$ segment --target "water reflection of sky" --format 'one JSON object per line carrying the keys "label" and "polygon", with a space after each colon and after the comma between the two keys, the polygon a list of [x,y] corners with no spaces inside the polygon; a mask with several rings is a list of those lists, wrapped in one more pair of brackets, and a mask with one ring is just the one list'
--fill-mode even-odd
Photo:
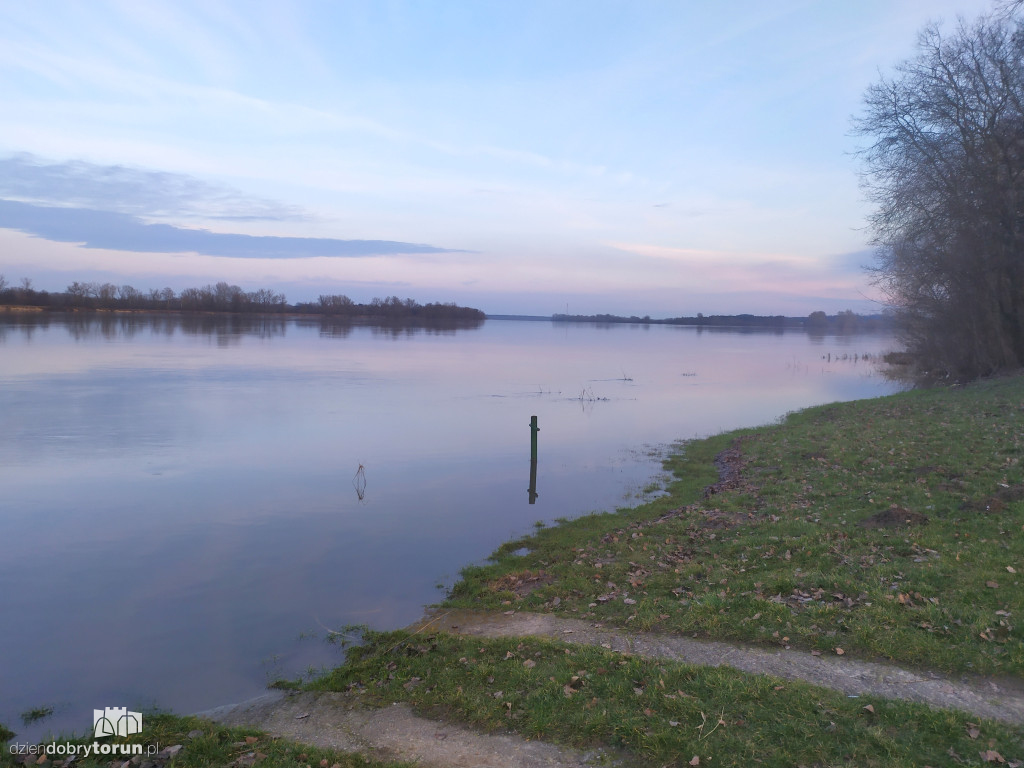
{"label": "water reflection of sky", "polygon": [[[130,323],[6,325],[0,339],[0,540],[11,542],[0,561],[0,586],[20,630],[0,636],[0,720],[21,729],[16,713],[39,704],[65,705],[50,722],[54,728],[78,728],[91,706],[159,704],[185,712],[257,694],[270,677],[335,660],[322,641],[297,638],[355,621],[388,628],[411,622],[467,562],[479,561],[503,541],[530,530],[532,522],[614,507],[658,470],[642,447],[768,421],[809,404],[881,394],[894,389],[857,356],[884,350],[890,343],[882,337],[811,338],[801,333],[738,334],[669,327],[558,325],[545,322],[490,321],[481,328],[453,333],[381,333],[357,325],[338,335],[315,323],[279,323],[266,327],[147,324],[134,317]],[[527,505],[530,415],[538,415],[541,431],[537,505]],[[358,500],[351,479],[362,463],[368,482],[364,501]]]}

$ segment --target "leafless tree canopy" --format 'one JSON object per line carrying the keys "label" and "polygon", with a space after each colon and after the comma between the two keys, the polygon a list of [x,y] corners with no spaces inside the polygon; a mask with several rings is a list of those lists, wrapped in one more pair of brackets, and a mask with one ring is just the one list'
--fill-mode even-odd
{"label": "leafless tree canopy", "polygon": [[961,22],[948,37],[934,24],[921,31],[917,56],[899,66],[893,79],[883,78],[866,91],[864,112],[856,121],[857,132],[870,140],[861,154],[865,164],[864,185],[877,210],[870,219],[879,256],[874,276],[904,322],[909,349],[930,371],[966,379],[1024,365],[1024,32],[1016,3],[972,24]]}

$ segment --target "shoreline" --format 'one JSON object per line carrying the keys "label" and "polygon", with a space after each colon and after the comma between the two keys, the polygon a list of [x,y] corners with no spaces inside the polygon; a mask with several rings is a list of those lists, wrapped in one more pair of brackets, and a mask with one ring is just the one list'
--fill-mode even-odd
{"label": "shoreline", "polygon": [[[541,683],[545,677],[538,675],[536,683],[529,682],[532,657],[544,658],[554,680],[568,674],[562,705],[570,706],[579,691],[599,688],[599,681],[590,677],[596,664],[613,665],[610,661],[569,662],[589,671],[586,679],[574,672],[558,672],[554,664],[559,654],[546,661],[553,648],[565,646],[565,654],[583,652],[571,650],[589,644],[592,659],[617,658],[631,667],[646,661],[669,663],[674,674],[708,676],[718,665],[710,664],[695,672],[687,672],[697,648],[711,648],[710,653],[737,662],[732,665],[742,670],[744,658],[777,659],[784,666],[802,658],[808,667],[852,670],[851,678],[862,683],[876,677],[881,685],[944,689],[945,703],[957,707],[957,698],[970,694],[989,705],[1004,708],[1005,712],[971,708],[976,716],[995,718],[1008,724],[1007,734],[1024,734],[1018,727],[1024,720],[1015,697],[1024,684],[1019,672],[1011,672],[1008,689],[984,691],[984,683],[997,681],[985,670],[973,685],[956,688],[956,668],[934,675],[921,674],[928,664],[887,664],[887,672],[876,670],[866,659],[873,655],[857,644],[873,637],[844,634],[842,640],[827,640],[828,646],[815,645],[816,634],[801,634],[797,620],[814,610],[846,620],[886,608],[887,622],[898,618],[939,616],[939,612],[977,610],[988,605],[982,598],[996,598],[992,627],[1005,626],[1004,635],[997,629],[985,629],[980,639],[969,640],[981,656],[965,656],[958,662],[935,655],[937,672],[944,664],[987,659],[990,667],[1019,646],[1012,620],[999,626],[998,621],[1017,615],[1019,595],[1013,588],[1015,573],[1019,572],[1020,552],[1012,548],[995,563],[1003,575],[984,569],[992,566],[971,554],[976,541],[986,543],[987,531],[1004,519],[1020,526],[1021,498],[1015,489],[1024,487],[1017,463],[1006,463],[1007,475],[981,476],[970,484],[948,482],[948,472],[924,449],[932,443],[920,443],[920,450],[888,453],[888,445],[899,447],[903,432],[893,433],[897,427],[913,435],[927,424],[913,420],[926,415],[928,428],[935,430],[933,443],[943,456],[954,445],[967,452],[954,465],[961,473],[977,463],[979,473],[993,469],[986,457],[999,455],[1019,434],[1020,410],[1008,410],[1000,403],[1021,401],[1024,379],[1017,375],[957,389],[920,391],[810,408],[790,415],[782,425],[729,432],[687,444],[682,453],[666,461],[678,477],[669,497],[632,509],[574,520],[501,545],[487,565],[467,568],[440,612],[463,609],[475,604],[488,613],[481,614],[485,625],[502,625],[502,632],[483,631],[469,619],[470,613],[456,613],[434,627],[428,618],[402,632],[372,633],[365,649],[357,649],[354,659],[304,688],[308,694],[316,689],[348,695],[337,701],[349,701],[352,696],[374,703],[402,701],[415,709],[433,711],[438,705],[421,683],[425,678],[417,657],[434,658],[433,674],[453,675],[470,696],[470,685],[481,685],[464,676],[465,660],[493,666],[502,648],[519,669],[517,682],[502,685],[507,694],[509,684],[520,687]],[[700,563],[690,555],[700,554],[702,561],[721,563],[729,551],[736,551],[730,541],[743,541],[756,529],[766,532],[762,542],[776,537],[783,542],[811,534],[815,541],[801,539],[808,551],[786,544],[768,547],[769,561],[744,560],[747,564],[770,569],[781,565],[784,570],[811,573],[810,562],[799,558],[814,557],[840,565],[842,574],[855,541],[875,542],[881,551],[900,549],[899,572],[916,573],[909,585],[898,583],[878,596],[860,597],[849,587],[833,588],[836,594],[817,594],[811,585],[796,583],[790,595],[772,593],[775,587],[754,593],[743,592],[732,584],[745,578],[738,570],[725,581],[692,567]],[[872,496],[827,515],[825,510],[840,497],[848,503],[859,496],[840,487],[807,505],[796,505],[788,521],[774,510],[784,511],[775,496],[763,497],[765,486],[785,495],[791,469],[782,470],[765,460],[764,450],[783,450],[782,437],[802,473],[811,473],[817,480],[794,480],[793,489],[804,495],[819,482],[864,482],[863,462],[882,456],[896,456],[870,475]],[[680,620],[708,607],[716,608],[729,643],[689,638],[691,631],[665,630],[664,625],[670,614],[656,615],[642,610],[653,601],[663,613],[676,604]],[[981,579],[982,592],[962,604],[957,602],[958,591],[927,593],[922,580],[951,560],[960,563],[956,575]],[[788,619],[785,638],[780,631],[774,640],[768,635],[755,646],[744,646],[729,634],[744,626],[743,615],[756,619],[767,611]],[[892,706],[881,688],[868,686],[857,689],[838,688],[844,698],[864,697],[846,704],[846,717],[880,716]],[[769,694],[757,680],[768,674],[794,681],[802,676],[784,674],[779,667],[763,667],[725,677],[730,687],[753,686],[759,691],[754,698],[780,697],[782,693]],[[459,698],[449,702],[446,721],[479,726],[487,711],[474,698],[469,710],[458,709]],[[218,706],[199,714],[220,716],[245,705],[269,707],[288,698],[284,692],[270,692],[250,701]],[[888,437],[879,447],[862,440],[835,440],[832,433],[823,433],[825,427],[877,433],[880,427]],[[670,576],[670,582],[686,586],[667,602],[661,602],[660,573]],[[811,551],[810,544],[833,540],[836,531],[844,534],[835,540],[846,542],[840,550]],[[857,525],[881,512],[897,510],[880,529]],[[787,699],[785,706],[802,706],[808,696],[824,696],[795,687],[792,700]],[[917,721],[926,716],[922,708],[907,710],[892,709],[893,715]],[[601,583],[592,592],[574,574],[588,575],[593,568]],[[884,560],[860,560],[858,569],[882,568],[882,574],[891,572]],[[913,626],[913,636],[931,643],[929,626]],[[918,522],[902,510],[929,506],[928,514],[914,513],[929,519]],[[379,665],[386,661],[397,666],[392,675],[377,679]],[[512,723],[519,732],[533,715],[523,702],[523,723]],[[660,571],[644,565],[647,560],[672,566]],[[996,413],[1005,421],[1003,430],[992,431]],[[983,440],[987,454],[971,447],[975,438]],[[941,512],[935,512],[935,495],[943,494]],[[996,490],[990,497],[978,497],[978,492],[990,487]],[[681,688],[690,698],[710,695]],[[965,430],[957,439],[950,438],[950,428]],[[961,718],[948,711],[941,716],[959,723]],[[901,497],[895,500],[885,496],[889,487]],[[1008,548],[1015,544],[1012,539],[996,538]],[[829,707],[840,708],[840,699],[831,698]],[[1003,755],[1016,757],[1017,753],[1003,746]],[[697,587],[705,583],[709,586],[703,597]],[[885,471],[893,473],[893,481],[877,473]],[[525,645],[537,654],[515,650]],[[648,708],[655,713],[659,711],[651,699]],[[905,487],[903,471],[913,482]],[[738,515],[752,503],[754,511]],[[941,647],[934,644],[922,646],[925,650]],[[941,423],[929,415],[941,413]],[[901,671],[914,676],[899,679]],[[691,585],[691,575],[702,577]],[[581,641],[590,633],[593,642]],[[846,466],[858,469],[856,473],[846,471]],[[951,633],[948,628],[936,641]],[[706,639],[715,635],[697,632]],[[516,630],[515,622],[526,623]],[[562,733],[556,740],[570,738]]]}

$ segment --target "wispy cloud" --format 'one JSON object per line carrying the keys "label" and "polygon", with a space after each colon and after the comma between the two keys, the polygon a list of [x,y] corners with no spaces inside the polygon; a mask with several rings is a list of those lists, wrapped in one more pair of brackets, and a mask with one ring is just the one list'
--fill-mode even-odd
{"label": "wispy cloud", "polygon": [[200,217],[206,219],[251,220],[304,220],[309,217],[298,208],[270,200],[249,196],[228,187],[213,185],[186,174],[164,172],[117,165],[105,166],[82,161],[70,161],[47,164],[33,154],[22,153],[0,160],[0,197],[45,205],[70,206],[110,211],[147,217]]}
{"label": "wispy cloud", "polygon": [[13,229],[52,241],[78,243],[88,248],[149,253],[195,253],[217,257],[286,259],[314,257],[348,257],[442,253],[455,251],[428,245],[379,240],[352,240],[244,235],[183,228],[166,224],[151,224],[126,213],[81,208],[51,207],[0,199],[0,228]]}

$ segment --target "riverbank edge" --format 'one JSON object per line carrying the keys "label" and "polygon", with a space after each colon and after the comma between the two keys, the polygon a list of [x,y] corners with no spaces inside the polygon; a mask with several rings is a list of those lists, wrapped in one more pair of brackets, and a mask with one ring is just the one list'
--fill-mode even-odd
{"label": "riverbank edge", "polygon": [[[728,474],[724,473],[721,465],[713,465],[717,481],[704,485],[710,474],[706,473],[702,476],[694,475],[701,478],[699,482],[691,483],[690,491],[695,493],[698,491],[716,493],[722,490],[722,483],[727,483],[729,479]],[[637,519],[651,513],[652,508],[665,503],[665,498],[633,509],[621,510],[615,513],[607,513],[613,516],[620,516],[622,520]],[[702,438],[699,442],[722,445],[733,443],[737,438],[755,431],[757,429],[742,429],[724,433],[706,438]],[[495,554],[496,558],[507,552],[513,547],[521,548],[522,540],[505,543]],[[409,632],[416,632],[423,629],[423,621],[409,627]],[[679,504],[681,497],[676,493],[669,497],[672,503]],[[872,398],[868,401],[880,401],[889,399],[894,396],[886,396],[878,398]],[[216,709],[222,711],[230,709],[233,705],[226,707],[220,707]],[[456,659],[449,659],[449,663],[456,664]],[[201,715],[208,715],[213,713],[208,712]],[[434,607],[435,615],[438,608]],[[699,441],[689,441],[690,444]]]}

